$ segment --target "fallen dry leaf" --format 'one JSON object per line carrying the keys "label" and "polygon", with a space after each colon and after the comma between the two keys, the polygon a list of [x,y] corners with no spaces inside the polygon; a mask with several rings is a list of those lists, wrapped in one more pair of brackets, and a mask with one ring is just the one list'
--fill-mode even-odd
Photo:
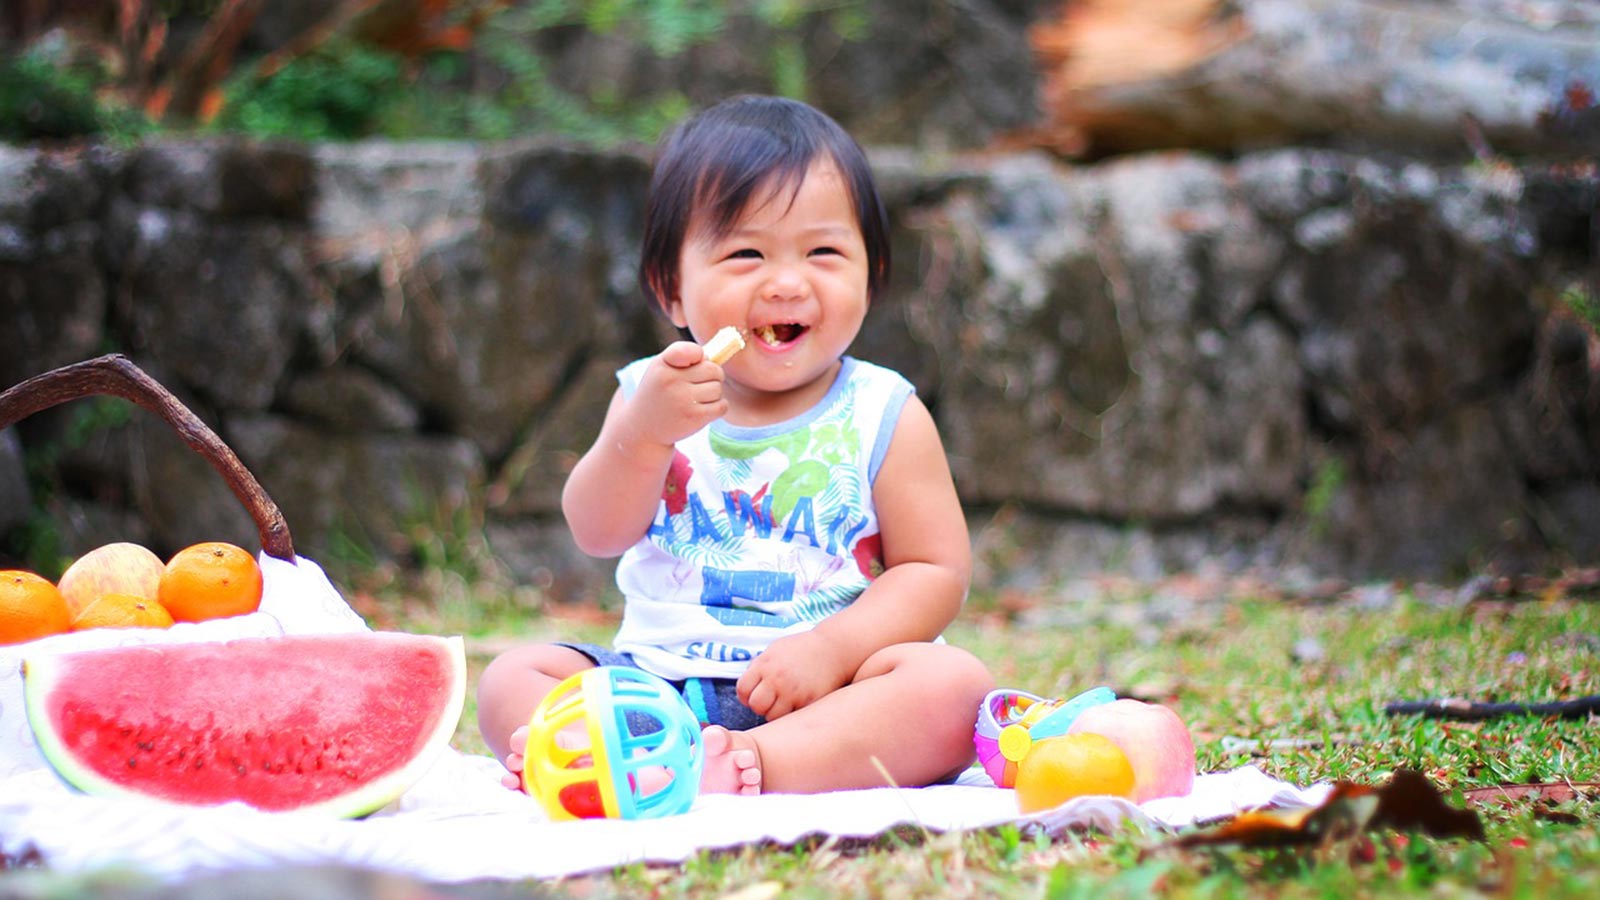
{"label": "fallen dry leaf", "polygon": [[1479,806],[1492,803],[1508,805],[1512,802],[1530,799],[1548,804],[1564,803],[1579,797],[1600,794],[1600,782],[1559,782],[1555,783],[1533,783],[1501,785],[1471,789],[1463,792],[1463,799],[1470,805]]}
{"label": "fallen dry leaf", "polygon": [[1373,830],[1419,831],[1431,837],[1484,839],[1483,825],[1475,811],[1450,807],[1433,783],[1420,773],[1412,770],[1398,770],[1387,784],[1377,787],[1342,781],[1335,784],[1327,799],[1316,808],[1249,810],[1214,828],[1182,836],[1174,842],[1181,847],[1227,844],[1256,847],[1277,846],[1321,845]]}

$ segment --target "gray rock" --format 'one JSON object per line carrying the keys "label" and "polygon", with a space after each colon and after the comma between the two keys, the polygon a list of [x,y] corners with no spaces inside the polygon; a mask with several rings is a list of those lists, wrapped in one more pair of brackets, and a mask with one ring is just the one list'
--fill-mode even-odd
{"label": "gray rock", "polygon": [[555,603],[617,603],[621,599],[614,583],[615,560],[588,557],[574,544],[564,521],[558,517],[492,520],[485,530],[491,550],[516,580],[537,590],[549,601]]}
{"label": "gray rock", "polygon": [[1429,418],[1441,406],[1522,366],[1531,347],[1536,317],[1529,301],[1530,275],[1516,248],[1461,234],[1423,208],[1360,206],[1363,215],[1339,242],[1288,259],[1272,289],[1274,306],[1300,335],[1300,355],[1320,416],[1337,429],[1376,431],[1411,427]]}
{"label": "gray rock", "polygon": [[379,266],[372,277],[340,285],[340,338],[355,358],[397,384],[443,426],[478,443],[491,458],[505,454],[518,433],[528,428],[534,412],[550,403],[588,348],[646,345],[637,337],[652,314],[638,299],[632,285],[644,168],[637,158],[581,155],[562,149],[537,149],[526,155],[506,155],[486,165],[486,194],[496,199],[480,218],[456,220],[444,228],[397,234],[393,267]]}
{"label": "gray rock", "polygon": [[0,146],[0,220],[13,221],[30,232],[44,232],[92,219],[103,205],[109,186],[115,182],[123,162],[123,156],[117,151],[100,147],[65,150],[54,150]]}
{"label": "gray rock", "polygon": [[156,544],[146,519],[134,509],[123,504],[76,498],[55,497],[41,501],[42,510],[53,529],[53,547],[62,557],[63,569],[66,562],[100,546],[115,542],[131,542],[155,548]]}
{"label": "gray rock", "polygon": [[1600,557],[1600,485],[1591,479],[1570,481],[1542,488],[1538,492],[1537,502],[1543,513],[1538,523],[1547,530],[1554,547],[1562,554],[1561,562],[1576,565],[1593,565]]}
{"label": "gray rock", "polygon": [[[257,552],[261,546],[259,530],[249,512],[216,470],[162,421],[144,416],[129,423],[135,453],[129,470],[134,505],[147,525],[155,547],[164,557],[180,549],[202,541],[226,541]],[[290,521],[290,531],[294,535],[294,521]]]}
{"label": "gray rock", "polygon": [[108,279],[98,257],[99,231],[92,223],[84,222],[30,235],[20,259],[0,253],[0,318],[12,350],[0,353],[0,389],[60,366],[96,355],[107,341]]}
{"label": "gray rock", "polygon": [[191,213],[144,206],[131,223],[131,233],[118,235],[131,248],[121,277],[132,342],[197,391],[227,407],[243,410],[264,410],[273,400],[299,342],[316,321],[310,269],[302,234],[271,224],[245,224],[210,220]]}
{"label": "gray rock", "polygon": [[418,435],[334,436],[277,415],[244,416],[227,423],[226,438],[284,513],[300,553],[311,556],[337,549],[341,541],[382,558],[407,558],[413,548],[414,528],[440,533],[466,522],[481,520],[476,492],[484,481],[483,463],[477,447],[462,438]]}
{"label": "gray rock", "polygon": [[349,367],[336,367],[316,371],[294,378],[282,393],[285,411],[324,426],[337,433],[404,432],[415,430],[421,423],[421,413],[398,389],[369,372]]}
{"label": "gray rock", "polygon": [[399,231],[419,231],[447,222],[481,215],[485,202],[477,171],[483,152],[476,144],[448,142],[373,142],[346,144],[320,144],[311,150],[315,164],[315,202],[311,214],[318,238],[331,243],[330,249],[340,256],[353,256],[369,261],[377,260],[390,244],[385,235]]}
{"label": "gray rock", "polygon": [[[1102,179],[1035,169],[1018,185],[1015,170],[998,170],[992,189],[998,197],[972,229],[983,237],[988,276],[981,297],[967,305],[967,338],[940,412],[962,496],[981,501],[1030,502],[1087,515],[1165,520],[1206,515],[1232,504],[1284,509],[1295,497],[1306,430],[1298,376],[1280,363],[1295,351],[1288,334],[1269,320],[1240,320],[1237,308],[1211,328],[1212,299],[1204,291],[1207,253],[1230,221],[1222,174],[1214,165],[1155,161],[1111,167]],[[1242,253],[1221,265],[1237,265]]]}
{"label": "gray rock", "polygon": [[23,524],[32,514],[32,499],[26,476],[23,448],[16,435],[15,428],[0,429],[0,534]]}
{"label": "gray rock", "polygon": [[1502,561],[1521,571],[1526,565],[1532,537],[1525,514],[1530,498],[1491,411],[1482,404],[1465,404],[1442,411],[1431,423],[1387,444],[1384,451],[1353,462],[1350,474],[1332,501],[1328,523],[1307,556],[1321,566],[1331,566],[1334,560],[1348,560],[1347,568],[1367,572],[1404,572],[1416,577],[1460,577],[1472,568]]}
{"label": "gray rock", "polygon": [[[1590,292],[1600,178],[1578,165],[1467,166],[1299,149],[1262,151],[1229,162],[1170,154],[1075,168],[1033,153],[963,158],[877,148],[897,270],[850,352],[903,371],[933,412],[974,525],[978,588],[1041,589],[1109,568],[1151,579],[1175,568],[1283,565],[1308,577],[1455,576],[1478,567],[1592,563],[1600,538],[1600,376],[1591,364],[1593,332],[1560,299]],[[193,142],[65,153],[0,149],[0,313],[20,350],[0,357],[6,383],[114,347],[126,350],[228,437],[281,504],[299,543],[315,557],[350,545],[401,559],[461,530],[482,528],[520,577],[564,596],[607,596],[611,567],[576,555],[559,521],[560,484],[599,427],[617,364],[655,351],[675,333],[634,285],[647,159],[636,147],[598,152],[559,143],[346,145],[305,149]],[[22,429],[28,463],[49,461],[55,497],[40,504],[64,536],[180,543],[254,534],[235,497],[166,427],[141,413],[119,426],[92,408],[45,413]],[[939,16],[981,18],[988,7],[969,3]]]}
{"label": "gray rock", "polygon": [[587,361],[552,405],[534,418],[535,424],[499,466],[490,483],[486,497],[489,510],[497,517],[518,518],[526,516],[560,515],[560,496],[566,480],[581,455],[589,449],[599,431],[600,421],[594,411],[605,410],[617,388],[616,371],[629,360],[614,356],[602,355]]}
{"label": "gray rock", "polygon": [[197,213],[229,219],[260,218],[304,222],[312,203],[314,167],[312,158],[304,147],[286,142],[258,142],[232,138],[201,141],[150,143],[141,146],[128,160],[125,191],[136,204]]}

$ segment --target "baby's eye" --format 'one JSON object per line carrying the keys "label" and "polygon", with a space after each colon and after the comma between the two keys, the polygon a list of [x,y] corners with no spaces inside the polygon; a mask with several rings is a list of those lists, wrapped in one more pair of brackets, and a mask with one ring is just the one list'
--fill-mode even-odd
{"label": "baby's eye", "polygon": [[740,248],[728,254],[728,259],[761,259],[761,253],[753,248]]}
{"label": "baby's eye", "polygon": [[840,251],[836,248],[831,246],[824,246],[816,248],[811,251],[811,255],[840,255]]}

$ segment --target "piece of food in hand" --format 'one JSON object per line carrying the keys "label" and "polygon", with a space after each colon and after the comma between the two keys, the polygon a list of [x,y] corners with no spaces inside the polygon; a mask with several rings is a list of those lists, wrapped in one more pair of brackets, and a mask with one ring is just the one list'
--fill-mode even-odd
{"label": "piece of food in hand", "polygon": [[722,328],[702,346],[707,358],[721,366],[735,354],[744,348],[745,342],[739,330],[731,325]]}
{"label": "piece of food in hand", "polygon": [[1090,733],[1105,736],[1118,745],[1129,758],[1136,776],[1135,803],[1170,796],[1186,796],[1192,789],[1196,773],[1196,753],[1190,732],[1183,720],[1169,707],[1128,699],[1121,699],[1084,710],[1068,729],[1068,734]]}

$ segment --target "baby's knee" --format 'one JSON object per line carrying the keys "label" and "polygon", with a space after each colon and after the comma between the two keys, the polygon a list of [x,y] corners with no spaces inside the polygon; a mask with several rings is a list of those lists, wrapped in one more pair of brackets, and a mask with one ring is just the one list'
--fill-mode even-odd
{"label": "baby's knee", "polygon": [[587,657],[567,647],[556,645],[538,644],[515,647],[494,657],[479,676],[476,693],[481,722],[484,710],[497,711],[503,704],[511,706],[516,714],[524,716],[531,711],[533,704],[556,683],[575,672],[594,665]]}
{"label": "baby's knee", "polygon": [[981,701],[995,686],[994,679],[984,663],[969,651],[947,645],[933,645],[938,651],[930,662],[939,685],[952,699],[971,706],[974,711]]}
{"label": "baby's knee", "polygon": [[918,691],[931,704],[959,711],[964,716],[969,707],[975,717],[978,704],[994,686],[994,679],[982,661],[968,651],[946,644],[920,643],[899,645],[888,650],[894,652],[893,668],[904,671],[918,687]]}

